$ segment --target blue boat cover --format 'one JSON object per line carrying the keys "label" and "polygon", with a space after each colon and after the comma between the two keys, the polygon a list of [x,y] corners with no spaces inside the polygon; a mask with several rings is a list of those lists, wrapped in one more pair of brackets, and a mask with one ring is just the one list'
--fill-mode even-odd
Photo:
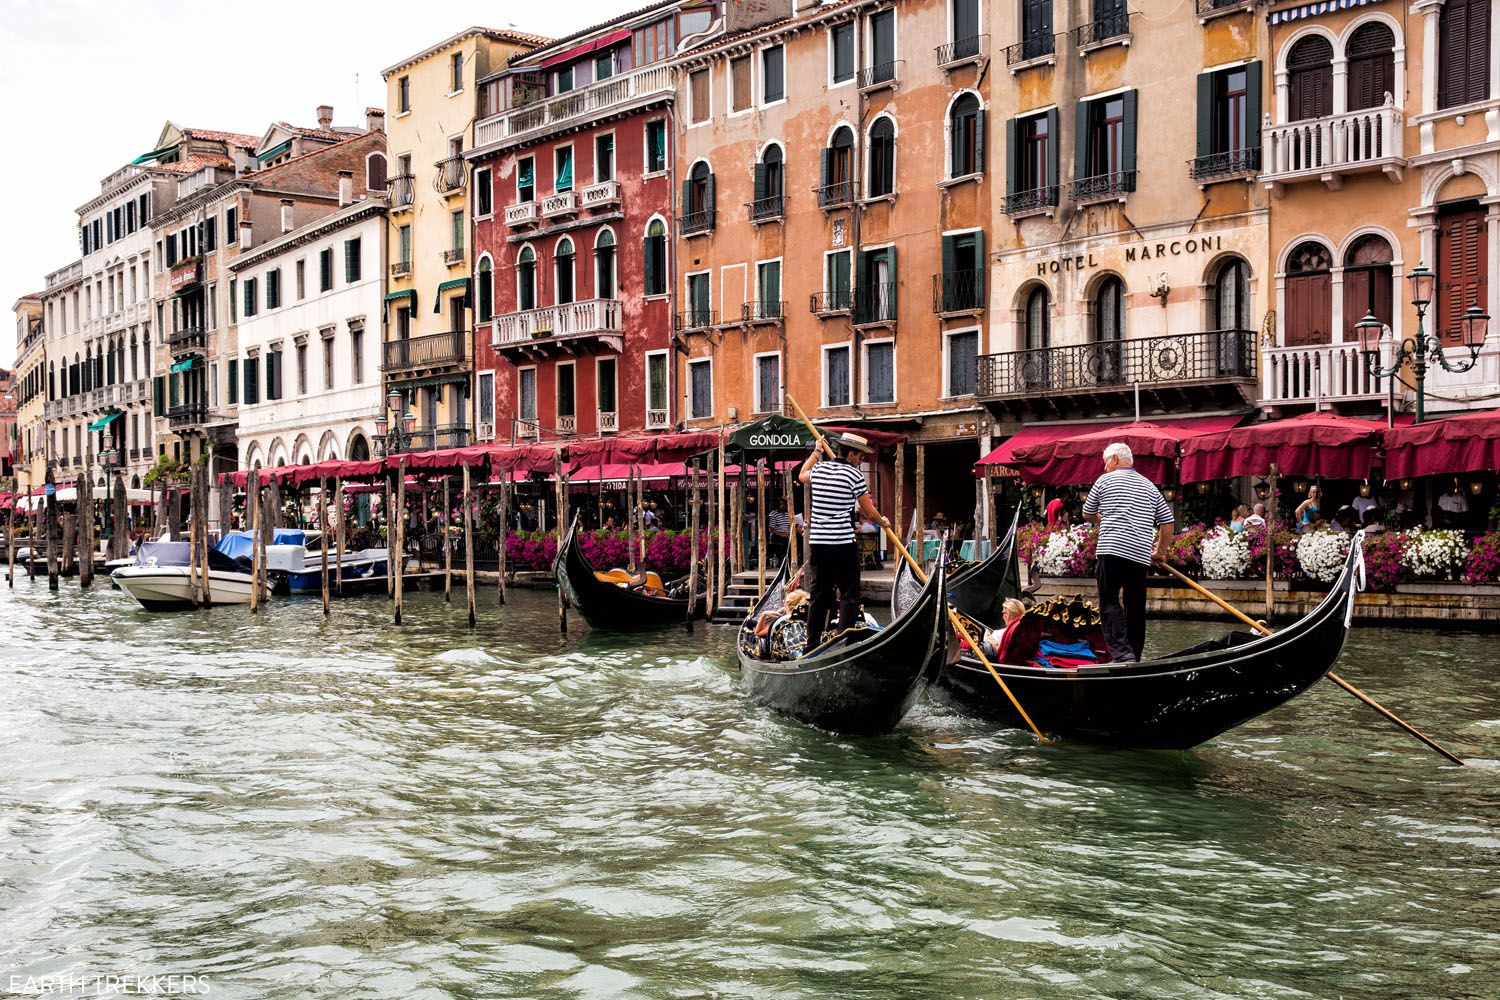
{"label": "blue boat cover", "polygon": [[[253,550],[253,534],[248,531],[237,531],[226,534],[214,548],[233,559],[240,557],[250,558]],[[299,529],[276,529],[269,543],[276,544],[306,545],[306,532]]]}

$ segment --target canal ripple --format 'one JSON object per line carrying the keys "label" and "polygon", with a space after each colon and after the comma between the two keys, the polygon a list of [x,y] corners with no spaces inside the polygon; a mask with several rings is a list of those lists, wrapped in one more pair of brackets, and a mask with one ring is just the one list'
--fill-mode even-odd
{"label": "canal ripple", "polygon": [[[925,704],[892,736],[854,740],[814,732],[766,713],[740,695],[729,633],[710,629],[631,638],[557,630],[555,603],[545,595],[517,592],[503,609],[486,589],[476,632],[438,595],[413,595],[399,631],[380,597],[343,601],[325,622],[317,602],[277,601],[255,618],[242,609],[149,616],[118,592],[48,591],[22,577],[0,596],[0,992],[31,976],[201,975],[219,997],[1496,997],[1500,991],[1500,685],[1492,636],[1358,628],[1338,670],[1468,758],[1470,768],[1449,767],[1329,684],[1192,753],[1125,753],[1034,742]],[[1176,623],[1155,626],[1153,643],[1185,645],[1214,626]]]}

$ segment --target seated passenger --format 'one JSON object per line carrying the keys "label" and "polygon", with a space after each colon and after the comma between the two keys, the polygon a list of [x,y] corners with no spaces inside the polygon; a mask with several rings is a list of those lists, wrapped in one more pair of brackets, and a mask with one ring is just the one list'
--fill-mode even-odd
{"label": "seated passenger", "polygon": [[795,638],[787,634],[786,626],[799,615],[805,619],[809,597],[808,592],[799,588],[787,591],[781,607],[763,611],[756,623],[754,634],[759,641],[761,657],[794,658],[800,654],[805,637],[805,626],[801,631],[800,638]]}
{"label": "seated passenger", "polygon": [[1019,599],[1011,598],[1005,601],[1002,607],[1003,628],[991,630],[986,634],[981,644],[981,649],[985,656],[993,660],[998,658],[1001,650],[1005,649],[1005,638],[1020,621],[1025,612],[1025,606]]}

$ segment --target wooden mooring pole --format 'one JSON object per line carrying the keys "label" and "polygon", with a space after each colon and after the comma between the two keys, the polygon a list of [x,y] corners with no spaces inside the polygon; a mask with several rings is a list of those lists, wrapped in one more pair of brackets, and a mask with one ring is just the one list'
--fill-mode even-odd
{"label": "wooden mooring pole", "polygon": [[329,616],[331,611],[328,551],[330,540],[328,495],[326,478],[319,477],[319,526],[322,533],[320,548],[320,577],[324,618]]}
{"label": "wooden mooring pole", "polygon": [[463,528],[465,555],[465,576],[468,623],[471,629],[475,628],[477,622],[476,611],[476,594],[474,561],[471,480],[470,468],[467,464],[462,467],[462,479]]}
{"label": "wooden mooring pole", "polygon": [[252,550],[250,608],[251,613],[258,613],[260,600],[259,585],[259,572],[260,550],[259,546],[260,506],[259,502],[260,486],[259,471],[252,469],[248,474],[246,488],[247,522],[251,534]]}
{"label": "wooden mooring pole", "polygon": [[394,625],[402,625],[404,580],[405,512],[406,514],[404,461],[401,461],[396,471],[395,498],[392,526],[396,540],[394,552],[396,559],[396,566],[393,573]]}

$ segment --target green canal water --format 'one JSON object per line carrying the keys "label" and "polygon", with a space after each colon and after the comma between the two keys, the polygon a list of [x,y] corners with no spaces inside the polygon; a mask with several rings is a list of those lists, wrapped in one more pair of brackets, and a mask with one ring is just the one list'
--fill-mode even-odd
{"label": "green canal water", "polygon": [[[1472,761],[1450,767],[1327,683],[1264,718],[1190,753],[1126,753],[1050,745],[923,704],[893,736],[852,741],[775,718],[742,697],[727,631],[638,637],[590,634],[580,621],[561,639],[552,598],[519,592],[504,609],[486,592],[476,632],[437,594],[409,597],[406,627],[392,628],[385,599],[349,599],[326,621],[317,602],[279,600],[256,618],[243,609],[151,616],[106,586],[84,595],[68,580],[56,596],[22,576],[0,602],[0,996],[48,976],[172,975],[201,977],[212,997],[1413,997],[1500,997],[1500,664],[1494,635],[1357,629],[1338,670]],[[1215,626],[1172,623],[1154,627],[1157,648],[1186,642]]]}

